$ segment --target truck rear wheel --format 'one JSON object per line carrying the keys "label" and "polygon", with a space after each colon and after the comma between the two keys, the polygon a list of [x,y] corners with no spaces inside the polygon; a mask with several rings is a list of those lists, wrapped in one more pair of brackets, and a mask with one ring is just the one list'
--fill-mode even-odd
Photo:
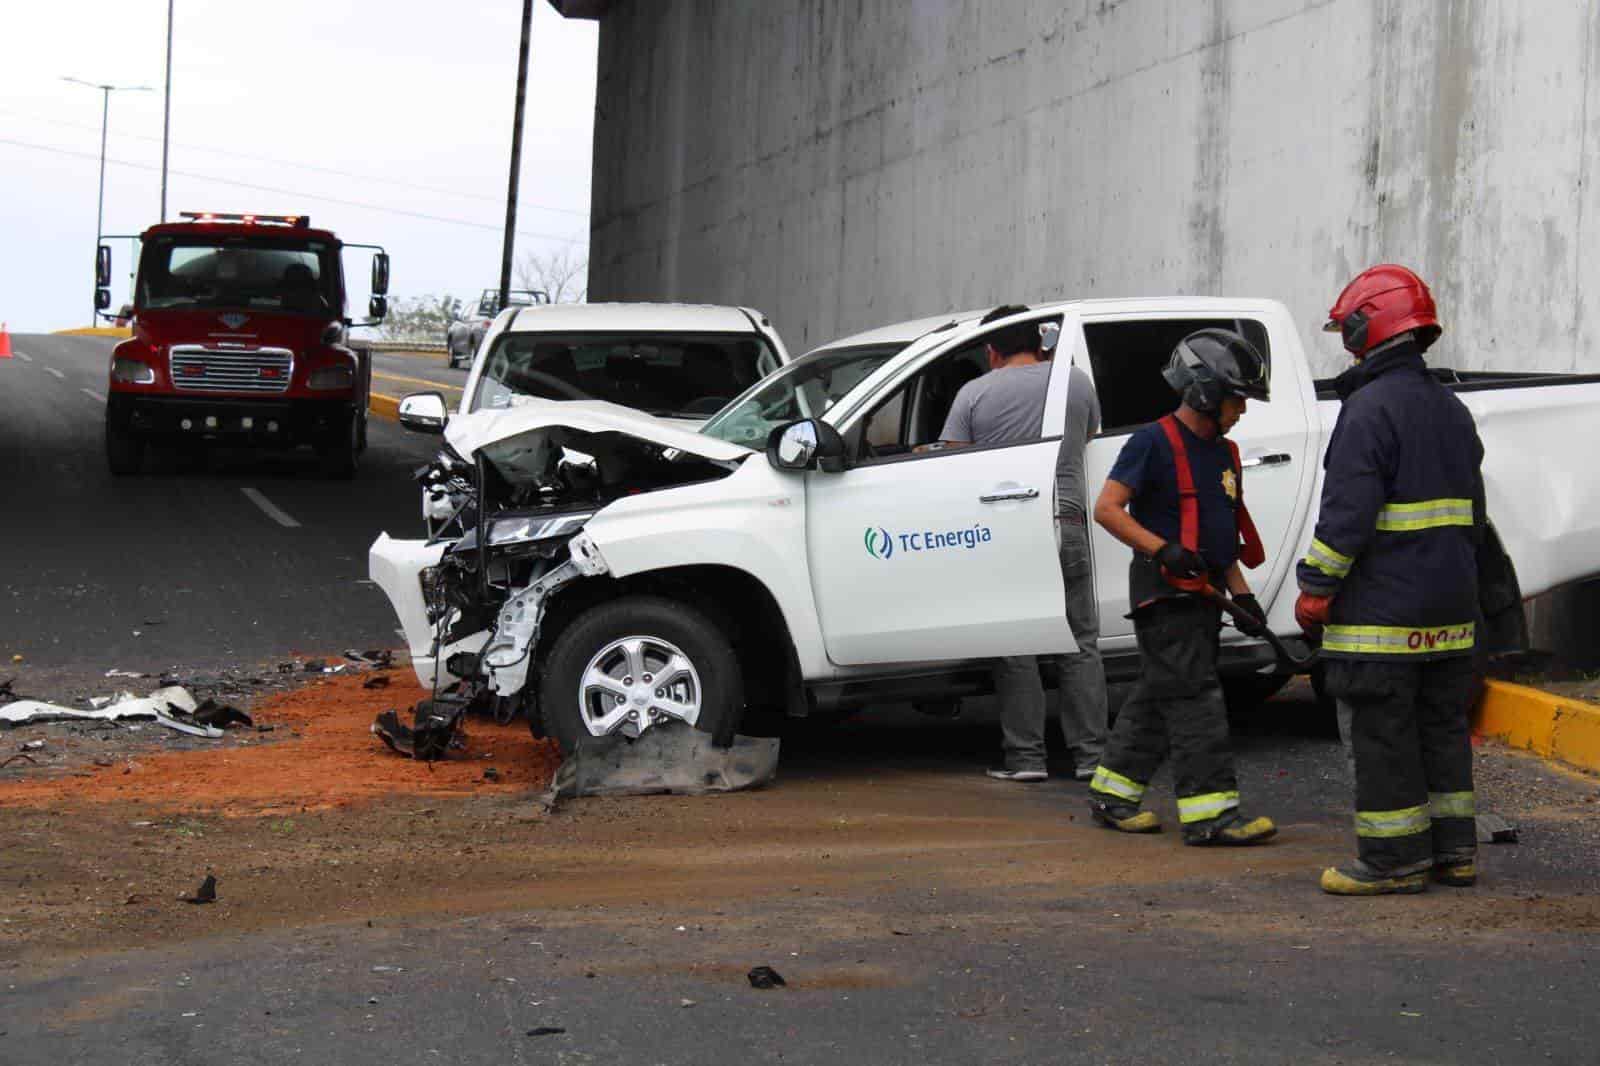
{"label": "truck rear wheel", "polygon": [[145,450],[144,440],[124,427],[118,426],[109,416],[105,425],[105,448],[109,470],[115,476],[137,475],[141,472]]}
{"label": "truck rear wheel", "polygon": [[578,616],[555,641],[547,657],[538,700],[544,729],[569,754],[582,739],[620,733],[630,736],[677,721],[730,740],[744,705],[743,680],[738,657],[724,632],[702,612],[685,604],[656,596],[632,596],[599,605]]}

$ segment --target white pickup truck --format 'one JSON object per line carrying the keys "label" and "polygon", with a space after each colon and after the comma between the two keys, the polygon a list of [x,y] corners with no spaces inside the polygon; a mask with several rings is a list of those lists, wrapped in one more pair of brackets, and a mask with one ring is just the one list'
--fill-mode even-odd
{"label": "white pickup truck", "polygon": [[[1091,370],[1103,409],[1103,431],[1087,450],[1090,491],[1104,479],[1126,434],[1176,405],[1159,373],[1178,338],[1199,327],[1223,325],[1247,335],[1271,360],[1272,401],[1254,404],[1233,432],[1244,460],[1246,493],[1268,557],[1249,577],[1277,634],[1295,641],[1293,567],[1311,540],[1321,480],[1321,453],[1338,408],[1321,401],[1288,310],[1267,300],[1163,298],[1059,302],[983,326],[971,313],[876,330],[815,350],[762,380],[695,431],[607,404],[578,402],[463,414],[448,423],[443,463],[460,517],[453,531],[428,541],[377,539],[369,570],[395,606],[424,684],[461,682],[526,710],[534,731],[570,746],[585,736],[638,732],[674,718],[729,738],[748,708],[800,715],[905,700],[941,700],[986,689],[991,656],[1070,651],[1051,502],[1071,362]],[[1600,448],[1600,377],[1478,374],[1452,384],[1473,411],[1486,447],[1485,476],[1493,534],[1481,557],[1487,630],[1504,648],[1525,642],[1521,598],[1600,571],[1600,482],[1586,468]],[[1044,418],[1033,441],[918,453],[915,446],[935,440],[957,388],[987,368],[983,345],[989,331],[1021,321],[1060,326]],[[1137,673],[1127,587],[1128,550],[1097,530],[1092,548],[1108,676],[1114,681]],[[1221,666],[1232,698],[1264,698],[1287,678],[1271,648],[1226,629]],[[1433,355],[1449,357],[1448,335]]]}

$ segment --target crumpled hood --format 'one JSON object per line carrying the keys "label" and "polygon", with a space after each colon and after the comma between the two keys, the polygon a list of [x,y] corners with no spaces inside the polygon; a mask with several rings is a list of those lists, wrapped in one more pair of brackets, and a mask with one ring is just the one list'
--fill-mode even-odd
{"label": "crumpled hood", "polygon": [[548,403],[520,405],[503,409],[483,409],[470,413],[451,416],[444,438],[461,457],[469,458],[482,446],[541,428],[564,427],[588,433],[618,433],[715,461],[740,461],[753,455],[748,448],[705,435],[621,405],[600,401],[553,401]]}

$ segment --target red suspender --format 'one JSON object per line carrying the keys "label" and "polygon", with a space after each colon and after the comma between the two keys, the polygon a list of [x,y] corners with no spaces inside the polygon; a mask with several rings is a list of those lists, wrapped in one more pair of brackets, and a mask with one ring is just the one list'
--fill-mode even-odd
{"label": "red suspender", "polygon": [[[1172,450],[1180,500],[1180,542],[1186,549],[1198,553],[1199,533],[1199,514],[1198,499],[1186,450],[1176,418],[1170,414],[1158,421]],[[1257,567],[1265,560],[1264,549],[1257,530],[1243,500],[1242,471],[1237,445],[1228,439],[1239,499],[1236,520],[1241,540],[1238,560],[1251,569]],[[1194,590],[1204,587],[1208,580],[1203,577],[1173,582],[1177,587]]]}

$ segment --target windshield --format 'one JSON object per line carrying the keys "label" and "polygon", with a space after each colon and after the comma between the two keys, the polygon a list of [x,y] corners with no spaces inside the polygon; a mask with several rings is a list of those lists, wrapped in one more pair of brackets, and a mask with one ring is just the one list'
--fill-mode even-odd
{"label": "windshield", "polygon": [[852,389],[906,346],[902,342],[811,353],[761,383],[712,418],[701,429],[701,433],[758,450],[763,449],[772,430],[794,421],[821,416]]}
{"label": "windshield", "polygon": [[733,398],[779,366],[778,359],[764,338],[748,334],[589,333],[568,335],[520,332],[500,334],[488,355],[469,410],[511,407],[526,397],[559,400],[603,400],[664,417],[703,419],[719,410]]}
{"label": "windshield", "polygon": [[343,309],[338,286],[339,270],[336,246],[325,241],[196,236],[159,237],[145,245],[140,258],[138,304],[142,309],[239,308],[323,315],[337,314]]}
{"label": "windshield", "polygon": [[[493,318],[501,309],[498,290],[486,290],[481,294],[476,313],[483,317]],[[509,290],[507,306],[531,306],[545,301],[543,293],[529,290]]]}

